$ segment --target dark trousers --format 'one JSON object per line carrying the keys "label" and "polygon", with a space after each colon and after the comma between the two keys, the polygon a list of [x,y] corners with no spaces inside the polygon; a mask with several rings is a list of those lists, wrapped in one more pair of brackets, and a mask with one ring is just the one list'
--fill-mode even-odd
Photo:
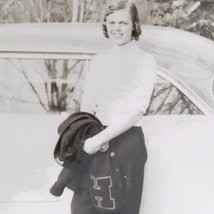
{"label": "dark trousers", "polygon": [[[144,140],[144,136],[141,127],[132,127],[127,131],[115,138],[111,140],[109,148],[110,152],[114,152],[116,156],[118,155],[123,173],[126,176],[127,180],[125,188],[126,188],[126,201],[125,205],[122,210],[112,213],[117,214],[138,214],[140,206],[141,200],[144,172],[144,166],[147,159],[147,153]],[[72,214],[104,214],[111,213],[113,212],[105,211],[101,212],[96,210],[93,205],[91,199],[89,191],[88,192],[86,187],[86,189],[80,192],[74,193],[72,202],[71,207]],[[83,181],[87,184],[87,179]]]}

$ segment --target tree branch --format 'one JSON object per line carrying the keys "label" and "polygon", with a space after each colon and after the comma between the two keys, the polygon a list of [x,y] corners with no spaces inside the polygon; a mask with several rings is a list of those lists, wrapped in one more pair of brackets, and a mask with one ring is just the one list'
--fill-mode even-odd
{"label": "tree branch", "polygon": [[18,70],[18,71],[22,73],[24,77],[29,84],[32,90],[35,94],[38,99],[38,100],[40,104],[44,109],[45,111],[49,111],[48,110],[44,104],[43,103],[37,91],[34,86],[31,82],[26,74],[22,63],[20,62],[22,61],[19,61],[22,67],[22,69],[19,68],[11,62],[12,66]]}

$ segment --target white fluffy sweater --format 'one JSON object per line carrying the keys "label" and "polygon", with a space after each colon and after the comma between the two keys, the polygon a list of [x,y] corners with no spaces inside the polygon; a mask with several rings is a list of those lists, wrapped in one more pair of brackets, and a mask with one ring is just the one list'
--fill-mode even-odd
{"label": "white fluffy sweater", "polygon": [[152,56],[138,48],[136,42],[133,41],[123,46],[119,46],[103,52],[101,53],[93,60],[90,71],[86,76],[86,83],[81,104],[81,111],[86,111],[95,114],[101,121],[104,125],[110,125],[131,112],[138,111],[145,113],[148,106],[154,86],[157,69],[156,62]]}

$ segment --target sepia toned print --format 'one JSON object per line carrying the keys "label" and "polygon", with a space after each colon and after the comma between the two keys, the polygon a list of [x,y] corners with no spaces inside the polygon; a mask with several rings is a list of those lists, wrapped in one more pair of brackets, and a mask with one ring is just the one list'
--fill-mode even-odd
{"label": "sepia toned print", "polygon": [[[86,0],[76,1],[43,1],[37,0],[23,1],[1,1],[0,8],[0,63],[1,67],[0,78],[0,120],[1,180],[0,209],[4,213],[71,213],[70,208],[73,192],[66,188],[62,196],[57,198],[51,195],[49,191],[62,169],[54,160],[53,152],[59,136],[57,130],[60,124],[71,114],[80,111],[88,74],[92,71],[96,57],[110,49],[111,45],[110,39],[104,37],[102,29],[102,22],[107,1]],[[139,14],[141,34],[136,44],[141,50],[154,57],[158,67],[153,92],[149,103],[143,117],[138,123],[143,129],[148,157],[145,166],[143,188],[139,213],[209,213],[213,213],[214,208],[212,203],[214,196],[212,191],[214,174],[213,145],[213,114],[214,110],[213,71],[214,46],[213,41],[213,16],[212,12],[214,5],[212,1],[174,1],[135,0]],[[97,98],[103,98],[104,91],[95,89]],[[123,105],[122,111],[136,106]],[[117,113],[115,121],[121,120]],[[94,179],[95,183],[100,183],[100,179]],[[115,73],[112,81],[117,81]],[[99,112],[96,108],[95,112],[98,118]],[[121,109],[114,104],[114,109]],[[129,155],[129,159],[133,156],[134,152]]]}

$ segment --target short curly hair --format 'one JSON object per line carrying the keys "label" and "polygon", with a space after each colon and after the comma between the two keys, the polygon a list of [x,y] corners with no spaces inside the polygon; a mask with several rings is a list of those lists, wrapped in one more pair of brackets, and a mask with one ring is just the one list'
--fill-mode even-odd
{"label": "short curly hair", "polygon": [[121,10],[126,9],[129,13],[130,14],[133,26],[132,37],[133,39],[138,40],[140,35],[141,35],[141,31],[140,22],[136,5],[132,2],[127,1],[123,0],[115,1],[115,0],[113,1],[107,5],[104,15],[103,23],[102,26],[104,35],[106,38],[110,38],[109,37],[107,30],[107,23],[106,25],[107,18],[108,16],[118,10]]}

